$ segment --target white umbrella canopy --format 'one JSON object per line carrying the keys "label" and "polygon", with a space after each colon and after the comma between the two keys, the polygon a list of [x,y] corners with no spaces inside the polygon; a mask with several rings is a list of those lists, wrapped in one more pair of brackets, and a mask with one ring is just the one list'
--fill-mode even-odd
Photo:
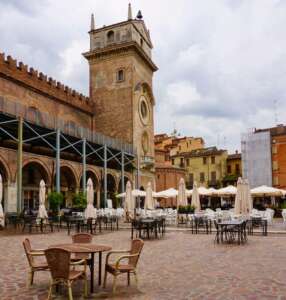
{"label": "white umbrella canopy", "polygon": [[151,182],[148,182],[146,192],[146,197],[145,199],[144,208],[147,209],[153,210],[155,208],[154,206],[153,195]]}
{"label": "white umbrella canopy", "polygon": [[277,188],[266,186],[267,185],[264,185],[251,189],[251,196],[258,197],[271,196],[275,196],[279,197],[280,196],[284,196],[285,194],[286,193],[282,190]]}
{"label": "white umbrella canopy", "polygon": [[195,207],[195,211],[199,211],[201,210],[200,201],[199,192],[197,187],[197,183],[195,181],[194,183],[192,192],[192,196],[191,205]]}
{"label": "white umbrella canopy", "polygon": [[1,173],[0,175],[0,224],[3,228],[5,225],[5,221],[3,208],[2,203],[3,187],[3,183]]}
{"label": "white umbrella canopy", "polygon": [[93,204],[94,202],[94,193],[93,182],[91,178],[89,178],[87,182],[86,197],[87,195],[87,206],[84,213],[86,219],[95,219],[96,217],[96,211]]}
{"label": "white umbrella canopy", "polygon": [[209,196],[214,195],[216,194],[218,190],[214,188],[212,188],[212,187],[208,189],[209,193]]}
{"label": "white umbrella canopy", "polygon": [[48,215],[45,206],[46,187],[44,180],[42,180],[40,181],[39,194],[39,205],[38,218],[43,219],[47,219],[48,217]]}
{"label": "white umbrella canopy", "polygon": [[172,198],[178,196],[178,191],[176,189],[172,188],[166,190],[164,190],[153,194],[153,197],[162,198]]}
{"label": "white umbrella canopy", "polygon": [[216,194],[220,196],[227,196],[236,195],[237,191],[237,188],[235,186],[229,185],[229,186],[219,189],[216,191]]}
{"label": "white umbrella canopy", "polygon": [[[210,196],[214,194],[214,192],[215,194],[217,190],[213,188],[198,187],[198,189],[197,187],[199,195],[206,196]],[[186,190],[186,194],[188,195],[192,195],[193,190]]]}
{"label": "white umbrella canopy", "polygon": [[[146,192],[141,190],[135,189],[134,190],[130,189],[133,197],[144,197],[146,196]],[[126,196],[126,192],[122,193],[121,193],[116,196],[118,198],[125,198]],[[130,184],[131,186],[131,183]]]}
{"label": "white umbrella canopy", "polygon": [[177,205],[178,206],[183,205],[181,206],[186,206],[188,204],[187,201],[186,189],[185,182],[183,178],[181,178],[179,182],[178,194]]}

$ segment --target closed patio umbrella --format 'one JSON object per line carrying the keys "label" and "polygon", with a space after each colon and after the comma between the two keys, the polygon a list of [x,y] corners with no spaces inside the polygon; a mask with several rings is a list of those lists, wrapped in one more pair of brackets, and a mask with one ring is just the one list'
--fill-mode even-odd
{"label": "closed patio umbrella", "polygon": [[185,206],[189,203],[187,203],[187,198],[186,191],[185,182],[183,178],[181,178],[179,182],[178,194],[177,205],[178,206],[183,205],[181,206]]}
{"label": "closed patio umbrella", "polygon": [[94,194],[93,183],[91,178],[89,178],[87,182],[86,197],[87,195],[87,206],[84,213],[86,219],[95,219],[96,217],[96,211],[93,204],[94,202]]}
{"label": "closed patio umbrella", "polygon": [[5,221],[3,209],[2,203],[3,187],[3,183],[1,173],[0,175],[0,224],[3,228],[5,225]]}
{"label": "closed patio umbrella", "polygon": [[243,182],[241,177],[239,177],[237,183],[237,191],[235,197],[235,204],[234,211],[235,215],[238,215],[243,214],[244,207],[245,205],[243,203],[244,199],[244,187]]}
{"label": "closed patio umbrella", "polygon": [[148,182],[146,192],[146,196],[145,201],[144,208],[147,209],[153,210],[154,208],[154,206],[153,195],[151,182]]}
{"label": "closed patio umbrella", "polygon": [[192,193],[192,196],[191,205],[195,207],[195,211],[199,211],[201,210],[200,201],[199,190],[198,192],[197,184],[198,183],[194,182]]}
{"label": "closed patio umbrella", "polygon": [[38,218],[43,219],[47,219],[48,217],[47,210],[46,212],[45,204],[46,188],[44,180],[42,180],[40,181],[39,196],[39,205]]}
{"label": "closed patio umbrella", "polygon": [[135,201],[133,197],[132,192],[131,182],[129,181],[127,181],[126,188],[125,196],[124,208],[126,213],[129,212],[133,212],[135,207],[134,203]]}
{"label": "closed patio umbrella", "polygon": [[252,213],[251,212],[253,208],[253,203],[251,195],[249,183],[247,179],[245,179],[244,182],[244,190],[246,202],[246,209],[248,213]]}

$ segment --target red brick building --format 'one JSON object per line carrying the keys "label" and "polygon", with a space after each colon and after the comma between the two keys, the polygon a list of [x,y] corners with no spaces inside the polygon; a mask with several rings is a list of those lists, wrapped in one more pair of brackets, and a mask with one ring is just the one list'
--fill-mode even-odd
{"label": "red brick building", "polygon": [[[156,187],[156,191],[160,191],[165,190],[171,188],[178,188],[180,177],[185,179],[186,175],[186,170],[182,168],[171,165],[169,150],[155,149],[155,155]],[[160,199],[160,206],[165,207],[171,207],[176,206],[176,199]]]}

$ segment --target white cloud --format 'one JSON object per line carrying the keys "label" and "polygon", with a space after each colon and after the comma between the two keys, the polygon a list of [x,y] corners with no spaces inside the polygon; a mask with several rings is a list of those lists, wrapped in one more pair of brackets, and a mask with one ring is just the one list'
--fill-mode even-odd
{"label": "white cloud", "polygon": [[[171,131],[175,123],[181,133],[188,135],[203,135],[208,145],[219,143],[232,149],[239,148],[240,133],[251,127],[264,127],[274,125],[275,116],[274,107],[274,100],[278,101],[278,123],[285,123],[286,115],[286,1],[270,0],[222,0],[218,1],[208,0],[180,0],[176,1],[156,0],[132,0],[133,16],[141,9],[147,26],[150,30],[154,45],[153,58],[159,69],[154,78],[154,91],[156,98],[156,130],[160,132]],[[0,0],[0,50],[5,52],[82,92],[88,92],[88,64],[80,54],[89,49],[88,32],[90,21],[90,13],[95,12],[96,27],[126,20],[128,0],[85,0],[80,3],[76,0],[37,0],[6,1]]]}

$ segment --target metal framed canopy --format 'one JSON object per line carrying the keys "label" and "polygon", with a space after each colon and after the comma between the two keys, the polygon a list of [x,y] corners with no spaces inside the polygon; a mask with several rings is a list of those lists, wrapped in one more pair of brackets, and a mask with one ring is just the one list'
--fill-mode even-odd
{"label": "metal framed canopy", "polygon": [[[69,135],[62,132],[60,128],[52,129],[37,125],[24,119],[23,117],[16,117],[4,113],[0,113],[0,145],[4,144],[6,148],[12,148],[17,149],[17,209],[19,213],[22,207],[22,169],[23,151],[44,155],[56,158],[56,191],[60,193],[60,165],[61,157],[70,160],[82,163],[83,171],[82,181],[83,191],[86,192],[86,163],[103,167],[104,173],[104,199],[106,204],[107,196],[107,168],[115,169],[121,171],[121,191],[124,192],[124,175],[125,171],[132,171],[137,168],[137,178],[139,175],[138,164],[136,155],[132,152],[124,149],[120,150],[104,143],[102,144],[91,141],[85,136],[81,138]],[[7,145],[6,141],[11,141]]]}

